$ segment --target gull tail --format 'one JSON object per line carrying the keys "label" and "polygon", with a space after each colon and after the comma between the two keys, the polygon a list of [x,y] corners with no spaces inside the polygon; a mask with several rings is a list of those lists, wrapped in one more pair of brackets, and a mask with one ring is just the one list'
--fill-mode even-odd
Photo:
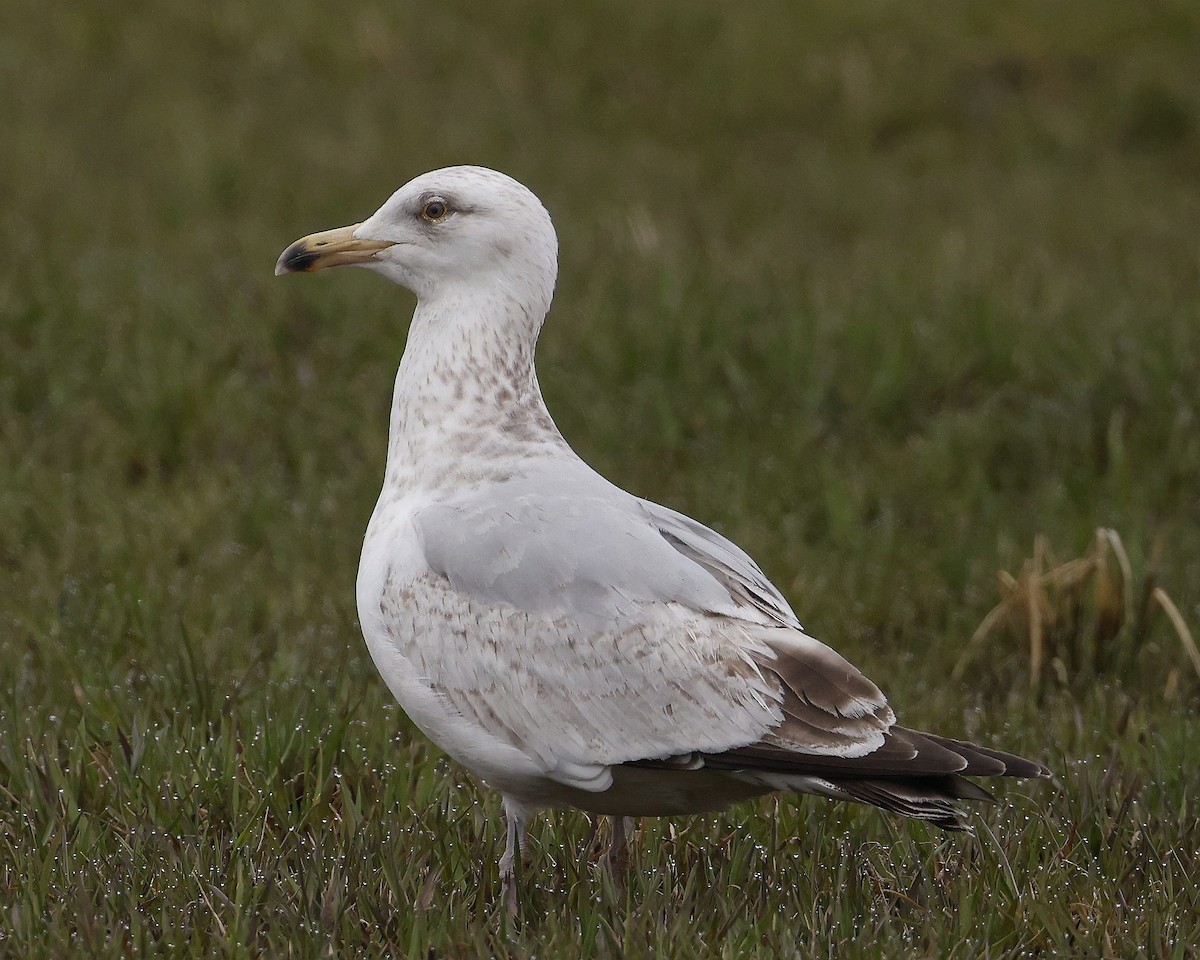
{"label": "gull tail", "polygon": [[740,778],[774,790],[789,790],[871,805],[903,816],[928,822],[944,830],[961,831],[969,829],[960,801],[996,802],[994,796],[968,778],[973,776],[1028,778],[1045,778],[1051,774],[1045,766],[1016,755],[900,727],[892,727],[882,748],[860,757],[817,756],[763,743],[704,757],[705,767],[723,769]]}
{"label": "gull tail", "polygon": [[814,783],[793,788],[801,792],[813,792],[839,799],[871,805],[905,817],[921,820],[948,831],[965,831],[970,829],[965,819],[965,812],[957,802],[963,800],[995,802],[994,796],[971,781],[952,774],[938,777],[878,779],[842,779],[825,782],[813,790]]}

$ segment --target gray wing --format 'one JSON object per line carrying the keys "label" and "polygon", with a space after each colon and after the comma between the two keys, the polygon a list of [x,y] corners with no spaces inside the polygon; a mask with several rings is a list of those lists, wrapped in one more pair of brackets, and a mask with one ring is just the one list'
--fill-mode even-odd
{"label": "gray wing", "polygon": [[552,618],[565,616],[579,624],[601,629],[616,620],[632,617],[649,605],[675,603],[697,614],[716,614],[768,622],[749,609],[743,611],[727,586],[698,558],[676,548],[674,537],[658,529],[635,497],[584,480],[520,480],[489,487],[487,493],[459,497],[422,509],[416,519],[430,568],[446,577],[455,589],[479,602],[505,604],[534,615]]}
{"label": "gray wing", "polygon": [[724,538],[681,515],[589,479],[517,480],[423,508],[414,519],[431,575],[419,601],[454,623],[471,622],[472,630],[448,630],[417,653],[423,669],[448,703],[540,761],[551,777],[561,768],[578,784],[580,767],[673,757],[691,753],[713,755],[752,746],[838,757],[861,756],[881,746],[894,718],[880,690],[833,650],[802,633],[791,608],[748,556]]}
{"label": "gray wing", "polygon": [[700,523],[671,509],[649,501],[639,500],[640,505],[659,532],[679,553],[700,565],[727,590],[732,598],[761,612],[782,625],[801,630],[801,624],[787,601],[750,556],[726,538]]}

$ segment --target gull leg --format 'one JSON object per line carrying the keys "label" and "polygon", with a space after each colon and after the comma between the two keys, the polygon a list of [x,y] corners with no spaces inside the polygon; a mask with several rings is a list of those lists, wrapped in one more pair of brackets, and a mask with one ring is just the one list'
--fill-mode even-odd
{"label": "gull leg", "polygon": [[622,883],[625,876],[628,872],[630,864],[628,845],[628,833],[633,829],[634,819],[629,817],[615,816],[610,818],[611,822],[611,838],[609,848],[602,858],[604,863],[613,875],[615,881]]}
{"label": "gull leg", "polygon": [[515,919],[518,913],[517,882],[517,868],[518,850],[524,856],[526,849],[526,830],[530,811],[517,802],[505,796],[503,803],[506,817],[507,836],[505,850],[499,862],[499,867],[502,884],[502,891],[509,916]]}

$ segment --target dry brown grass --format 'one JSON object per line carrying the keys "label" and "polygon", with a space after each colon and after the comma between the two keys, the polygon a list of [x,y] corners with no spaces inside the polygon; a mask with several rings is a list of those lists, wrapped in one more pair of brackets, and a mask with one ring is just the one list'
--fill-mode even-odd
{"label": "dry brown grass", "polygon": [[[998,571],[1000,602],[984,617],[955,668],[954,676],[959,679],[989,641],[1016,643],[1027,651],[1030,688],[1040,694],[1050,680],[1070,688],[1079,678],[1132,669],[1160,620],[1165,619],[1200,681],[1200,651],[1177,605],[1157,582],[1163,543],[1157,540],[1145,572],[1138,578],[1119,534],[1113,529],[1098,528],[1088,550],[1081,556],[1059,562],[1044,535],[1035,538],[1032,556],[1025,560],[1016,576],[1006,571]],[[1184,666],[1174,663],[1168,666],[1163,687],[1165,696],[1175,696],[1182,679]]]}

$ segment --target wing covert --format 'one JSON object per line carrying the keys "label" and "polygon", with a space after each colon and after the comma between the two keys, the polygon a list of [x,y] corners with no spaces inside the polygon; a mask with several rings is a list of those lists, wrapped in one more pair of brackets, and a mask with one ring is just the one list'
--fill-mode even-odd
{"label": "wing covert", "polygon": [[430,684],[457,713],[535,759],[550,777],[600,791],[608,782],[595,771],[602,766],[698,754],[711,757],[747,748],[837,757],[862,756],[880,747],[895,718],[878,688],[830,648],[802,633],[788,603],[748,556],[725,538],[676,512],[582,480],[558,477],[551,483],[527,477],[481,496],[466,495],[423,507],[412,518],[430,573],[399,590],[386,619],[402,623],[392,636]]}

